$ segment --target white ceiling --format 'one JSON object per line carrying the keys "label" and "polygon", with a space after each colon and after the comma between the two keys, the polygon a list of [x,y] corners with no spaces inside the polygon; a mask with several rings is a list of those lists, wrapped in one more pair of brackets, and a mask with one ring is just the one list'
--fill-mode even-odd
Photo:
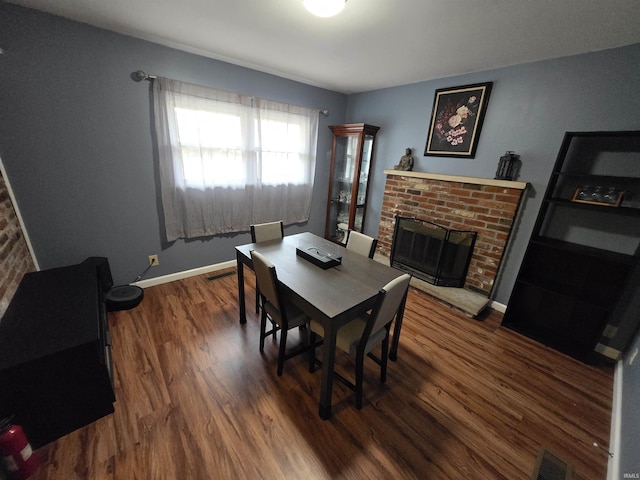
{"label": "white ceiling", "polygon": [[165,45],[344,93],[354,93],[506,66],[606,49],[640,42],[640,0],[349,0],[341,14],[330,19],[314,17],[305,10],[301,0],[8,0],[14,3]]}

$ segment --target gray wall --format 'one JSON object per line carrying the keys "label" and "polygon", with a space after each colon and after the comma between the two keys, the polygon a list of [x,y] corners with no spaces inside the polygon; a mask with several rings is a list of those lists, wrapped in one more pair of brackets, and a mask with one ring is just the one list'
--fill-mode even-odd
{"label": "gray wall", "polygon": [[[159,253],[160,266],[149,271],[149,278],[234,259],[233,245],[249,242],[249,233],[169,244],[162,241],[151,133],[148,82],[134,83],[128,75],[136,70],[301,105],[330,109],[330,117],[321,116],[318,161],[310,223],[289,228],[286,233],[308,230],[323,234],[331,138],[327,126],[345,121],[370,123],[382,127],[377,141],[371,180],[371,209],[367,215],[366,233],[376,234],[385,179],[382,171],[396,164],[406,147],[412,147],[417,160],[414,170],[493,178],[499,157],[507,150],[515,150],[524,161],[519,179],[533,185],[495,298],[506,304],[548,179],[565,131],[616,130],[640,129],[640,45],[562,59],[501,69],[348,96],[317,88],[146,42],[0,2],[0,46],[7,52],[0,56],[0,155],[41,268],[47,268],[79,262],[88,256],[108,256],[117,283],[128,283],[147,266],[147,254]],[[486,81],[495,82],[475,159],[446,159],[422,156],[435,89]],[[640,424],[636,406],[640,400],[638,361],[625,368],[623,391],[623,450],[618,458],[627,472],[640,470],[634,456]]]}
{"label": "gray wall", "polygon": [[[358,94],[350,96],[347,121],[364,121],[381,127],[376,143],[374,171],[371,176],[371,194],[365,229],[368,234],[377,234],[385,177],[382,170],[393,168],[408,147],[414,148],[415,171],[493,178],[497,169],[499,157],[511,149],[521,156],[522,168],[518,180],[528,182],[531,186],[521,220],[517,227],[514,242],[506,261],[503,275],[494,292],[496,301],[507,304],[555,159],[566,131],[640,130],[640,96],[636,93],[640,83],[640,44],[630,47],[482,72]],[[475,159],[430,157],[423,156],[435,89],[484,82],[494,82]]]}
{"label": "gray wall", "polygon": [[151,268],[145,279],[235,259],[234,245],[250,242],[249,233],[163,244],[156,184],[157,175],[151,136],[149,82],[133,82],[129,75],[135,70],[290,103],[330,110],[329,118],[321,115],[316,180],[309,224],[287,228],[286,234],[307,230],[323,235],[330,159],[331,135],[327,125],[344,123],[347,96],[169,48],[0,2],[0,46],[7,51],[0,59],[0,155],[40,266],[46,268],[76,263],[89,256],[108,256],[115,283],[129,283],[147,267],[149,254],[159,254],[160,267]]}

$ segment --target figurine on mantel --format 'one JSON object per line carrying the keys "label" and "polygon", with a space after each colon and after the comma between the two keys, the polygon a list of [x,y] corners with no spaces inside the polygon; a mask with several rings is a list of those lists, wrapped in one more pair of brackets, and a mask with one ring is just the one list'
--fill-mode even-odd
{"label": "figurine on mantel", "polygon": [[412,154],[412,148],[405,148],[405,154],[401,158],[399,164],[394,166],[394,170],[411,171],[414,164],[414,158]]}

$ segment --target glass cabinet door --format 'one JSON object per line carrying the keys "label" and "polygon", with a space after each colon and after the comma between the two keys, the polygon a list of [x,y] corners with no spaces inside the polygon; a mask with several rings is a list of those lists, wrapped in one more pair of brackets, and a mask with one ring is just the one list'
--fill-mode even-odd
{"label": "glass cabinet door", "polygon": [[325,232],[326,238],[338,243],[345,243],[350,229],[362,232],[366,213],[368,181],[375,135],[379,127],[363,124],[348,124],[329,127],[334,135],[331,165],[331,173]]}
{"label": "glass cabinet door", "polygon": [[364,223],[364,219],[366,211],[367,201],[368,181],[374,137],[371,135],[365,135],[364,140],[357,187],[356,210],[354,222],[352,229],[363,233]]}
{"label": "glass cabinet door", "polygon": [[330,208],[328,215],[329,238],[336,241],[341,242],[346,241],[346,233],[349,228],[350,209],[352,198],[352,187],[356,173],[356,163],[355,159],[357,151],[357,137],[353,136],[338,136],[335,138],[334,161],[334,167],[332,173]]}

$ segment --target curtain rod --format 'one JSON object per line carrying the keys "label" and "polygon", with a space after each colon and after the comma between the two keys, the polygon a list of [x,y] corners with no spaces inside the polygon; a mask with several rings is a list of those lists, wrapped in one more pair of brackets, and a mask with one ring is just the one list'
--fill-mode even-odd
{"label": "curtain rod", "polygon": [[145,72],[141,70],[137,70],[137,71],[131,73],[130,76],[134,81],[139,82],[143,80],[149,80],[147,81],[153,80],[157,78],[155,75],[149,75],[145,73]]}
{"label": "curtain rod", "polygon": [[[158,77],[155,75],[150,75],[146,73],[142,70],[138,70],[131,73],[130,76],[133,81],[138,82],[145,80],[149,81],[154,80]],[[322,110],[319,110],[319,113],[325,116],[329,117],[329,112],[326,108]]]}

